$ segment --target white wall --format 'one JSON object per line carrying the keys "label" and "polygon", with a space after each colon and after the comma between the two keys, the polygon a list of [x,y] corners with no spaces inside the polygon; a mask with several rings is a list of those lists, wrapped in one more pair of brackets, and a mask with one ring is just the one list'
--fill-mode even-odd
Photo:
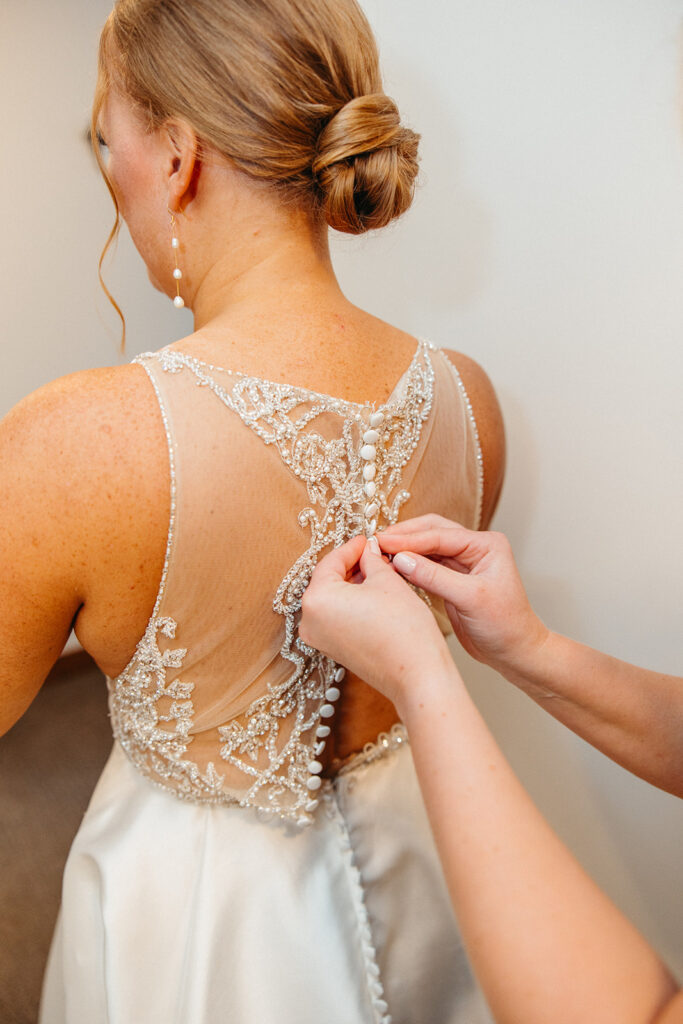
{"label": "white wall", "polygon": [[[509,446],[508,478],[495,525],[510,535],[533,602],[550,625],[595,646],[659,670],[681,674],[683,453],[683,355],[679,341],[683,310],[683,101],[679,75],[683,10],[674,0],[598,0],[590,5],[551,0],[423,0],[364,0],[380,40],[387,87],[422,138],[422,184],[414,207],[398,225],[371,239],[335,238],[337,270],[350,296],[382,317],[478,358],[493,379],[505,413]],[[104,0],[3,0],[0,16],[0,80],[9,108],[0,167],[4,338],[0,412],[44,381],[78,368],[117,362],[117,322],[98,290],[95,263],[111,219],[109,201],[82,140],[94,77],[94,39],[109,6]],[[683,973],[682,803],[629,776],[575,738],[486,670],[457,655],[477,700],[520,775],[546,814],[602,885]],[[128,314],[129,357],[187,332],[190,321],[150,288],[137,256],[125,238],[108,279]]]}

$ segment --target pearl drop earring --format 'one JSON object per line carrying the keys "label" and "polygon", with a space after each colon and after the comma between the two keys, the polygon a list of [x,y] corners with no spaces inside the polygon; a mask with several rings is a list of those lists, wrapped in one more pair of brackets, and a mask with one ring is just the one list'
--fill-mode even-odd
{"label": "pearl drop earring", "polygon": [[179,239],[176,234],[176,221],[173,212],[169,209],[168,211],[171,217],[171,227],[172,235],[171,242],[174,258],[174,264],[173,277],[176,283],[176,295],[173,300],[174,306],[179,309],[183,308],[185,304],[184,300],[180,294],[180,281],[183,275],[179,267],[178,260]]}

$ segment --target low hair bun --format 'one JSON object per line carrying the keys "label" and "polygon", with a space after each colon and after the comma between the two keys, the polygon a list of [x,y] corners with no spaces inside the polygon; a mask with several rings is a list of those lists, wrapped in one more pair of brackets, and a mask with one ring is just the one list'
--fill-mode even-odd
{"label": "low hair bun", "polygon": [[338,231],[355,234],[382,227],[407,210],[412,201],[418,169],[417,153],[420,136],[401,125],[400,116],[394,100],[382,93],[374,93],[353,98],[343,106],[324,127],[319,136],[312,168],[320,192],[320,202],[329,225]]}

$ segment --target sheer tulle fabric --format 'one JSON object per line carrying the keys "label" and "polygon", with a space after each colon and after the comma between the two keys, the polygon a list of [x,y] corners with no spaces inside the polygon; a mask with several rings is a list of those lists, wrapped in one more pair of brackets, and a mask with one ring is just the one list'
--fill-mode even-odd
{"label": "sheer tulle fabric", "polygon": [[[328,549],[362,529],[365,498],[358,450],[362,444],[362,407],[306,392],[298,394],[163,350],[140,359],[156,388],[168,432],[174,494],[166,570],[153,620],[138,657],[111,686],[113,730],[139,768],[156,781],[198,800],[240,802],[306,821],[308,797],[304,766],[314,758],[316,716],[333,666],[308,664],[295,635],[297,605],[315,564]],[[378,494],[385,512],[378,525],[433,510],[474,527],[480,503],[480,457],[474,424],[457,373],[445,355],[421,342],[410,365],[383,406],[385,447],[378,441]],[[450,629],[440,601],[433,606],[444,633]],[[275,591],[289,573],[290,582],[275,611]],[[307,698],[299,703],[299,724],[292,708],[307,681]],[[286,686],[281,702],[269,702],[269,695]],[[292,633],[289,651],[282,654],[287,627]],[[239,481],[227,494],[225,480]],[[311,724],[298,735],[303,718]],[[284,422],[288,432],[275,438]]]}

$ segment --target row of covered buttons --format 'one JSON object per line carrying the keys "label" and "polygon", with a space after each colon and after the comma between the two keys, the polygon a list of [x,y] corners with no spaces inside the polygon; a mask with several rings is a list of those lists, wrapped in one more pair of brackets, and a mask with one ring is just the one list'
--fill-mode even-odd
{"label": "row of covered buttons", "polygon": [[[338,686],[330,685],[325,692],[326,703],[321,706],[320,713],[322,719],[330,719],[334,715],[335,709],[334,705],[341,695]],[[322,772],[323,766],[319,760],[313,760],[308,763],[308,770],[311,774],[307,781],[307,788],[313,792],[319,789],[321,785],[320,773]],[[321,722],[316,729],[317,742],[314,749],[317,758],[325,748],[325,739],[329,736],[331,731],[330,726]],[[333,678],[335,683],[341,683],[346,674],[346,669],[340,666],[335,670]],[[306,806],[306,810],[311,811],[317,807],[318,800],[311,800]]]}
{"label": "row of covered buttons", "polygon": [[[376,461],[377,453],[376,444],[380,436],[378,429],[384,421],[384,414],[380,412],[372,412],[369,418],[369,428],[363,432],[363,444],[360,450],[360,457],[365,463],[363,468],[364,492],[369,500],[364,509],[367,537],[372,536],[376,532],[377,522],[376,515],[379,510],[379,504],[374,500],[376,492]],[[326,702],[320,709],[321,719],[330,719],[334,714],[334,705],[341,695],[338,686],[330,686],[325,692]],[[309,762],[307,767],[310,775],[307,781],[307,788],[312,792],[318,791],[322,783],[320,776],[324,765],[316,759]],[[321,723],[316,730],[317,742],[314,749],[317,758],[325,748],[325,740],[330,734],[331,730],[329,725]],[[341,666],[335,670],[333,678],[335,683],[341,683],[347,671]],[[317,799],[311,799],[306,805],[306,811],[313,811],[318,805]]]}
{"label": "row of covered buttons", "polygon": [[363,434],[363,445],[360,450],[360,456],[365,464],[363,468],[364,488],[365,495],[369,500],[364,509],[366,528],[366,536],[370,537],[375,533],[377,526],[376,514],[379,510],[379,503],[375,501],[376,487],[375,479],[376,473],[376,461],[377,453],[376,444],[380,436],[379,432],[376,428],[380,427],[384,420],[384,414],[380,412],[375,412],[370,415],[369,422],[370,426]]}

